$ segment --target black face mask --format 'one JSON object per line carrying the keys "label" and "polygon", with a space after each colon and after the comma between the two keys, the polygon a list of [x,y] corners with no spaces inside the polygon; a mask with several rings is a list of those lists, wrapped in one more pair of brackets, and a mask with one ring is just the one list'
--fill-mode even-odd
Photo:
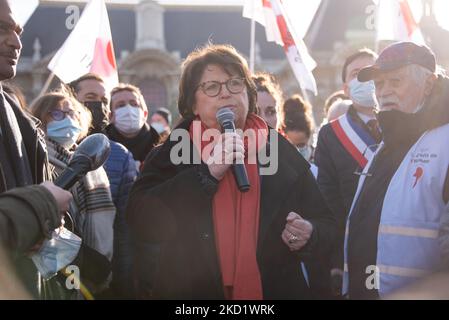
{"label": "black face mask", "polygon": [[89,130],[89,134],[98,133],[103,133],[105,128],[109,123],[109,111],[108,107],[103,104],[102,101],[88,101],[83,104],[91,111],[92,115],[92,127],[90,131]]}

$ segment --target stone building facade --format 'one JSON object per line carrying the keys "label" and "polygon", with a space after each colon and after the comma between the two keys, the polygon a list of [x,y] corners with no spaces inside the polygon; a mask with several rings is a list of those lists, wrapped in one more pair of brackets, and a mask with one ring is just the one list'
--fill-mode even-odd
{"label": "stone building facade", "polygon": [[[135,0],[107,3],[119,73],[120,81],[134,84],[140,87],[150,108],[167,107],[177,114],[177,95],[181,63],[190,51],[210,41],[217,43],[230,43],[245,55],[249,55],[250,22],[241,15],[242,7],[198,6],[162,6],[153,0]],[[341,68],[346,56],[363,47],[374,48],[375,29],[369,27],[372,16],[372,0],[323,0],[305,39],[307,45],[318,66],[314,71],[317,82],[319,93],[317,97],[308,95],[314,107],[315,119],[317,123],[321,122],[323,102],[328,95],[341,87]],[[78,9],[80,13],[84,5],[79,2],[60,0],[41,0],[40,5],[27,24],[22,38],[24,47],[18,69],[18,74],[14,82],[22,88],[29,102],[39,94],[49,75],[48,64],[55,52],[62,44],[71,31],[67,24]],[[256,70],[263,70],[273,73],[281,84],[286,97],[301,92],[292,72],[281,47],[266,41],[262,26],[256,26]],[[445,67],[449,67],[449,32],[439,28],[432,14],[432,1],[422,0],[428,14],[422,19],[421,24],[430,46],[436,51],[439,62]],[[53,88],[59,83],[56,78],[52,83]]]}

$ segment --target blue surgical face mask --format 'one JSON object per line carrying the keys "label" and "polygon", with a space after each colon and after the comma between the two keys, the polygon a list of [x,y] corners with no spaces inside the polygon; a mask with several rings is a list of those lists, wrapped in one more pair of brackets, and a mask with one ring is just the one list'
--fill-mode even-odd
{"label": "blue surgical face mask", "polygon": [[57,121],[52,121],[47,124],[47,136],[62,146],[66,148],[70,148],[77,141],[82,130],[79,125],[76,121],[67,116],[63,120]]}
{"label": "blue surgical face mask", "polygon": [[42,246],[37,253],[33,254],[31,258],[41,275],[46,279],[48,279],[55,275],[58,271],[70,264],[77,256],[82,242],[81,238],[64,228],[54,230],[50,240],[45,240]]}
{"label": "blue surgical face mask", "polygon": [[374,81],[361,82],[356,78],[355,78],[348,83],[349,89],[349,95],[352,101],[357,105],[367,108],[372,108],[377,105],[377,101],[375,95],[375,88]]}
{"label": "blue surgical face mask", "polygon": [[152,122],[151,125],[157,132],[159,134],[161,134],[166,131],[165,127],[162,123],[158,122]]}

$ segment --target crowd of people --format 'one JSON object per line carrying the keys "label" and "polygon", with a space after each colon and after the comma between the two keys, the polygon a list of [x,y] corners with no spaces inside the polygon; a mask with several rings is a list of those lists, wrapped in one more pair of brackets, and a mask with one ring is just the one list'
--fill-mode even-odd
{"label": "crowd of people", "polygon": [[[244,57],[233,46],[208,44],[191,52],[181,65],[177,120],[166,107],[151,111],[138,87],[123,82],[111,89],[100,75],[90,73],[39,96],[28,106],[19,88],[12,85],[22,47],[20,37],[23,30],[12,14],[8,0],[0,0],[0,273],[0,298],[69,299],[223,299],[231,300],[292,299],[380,299],[413,290],[426,276],[446,271],[449,261],[449,150],[445,142],[449,134],[449,80],[437,65],[435,55],[430,48],[410,42],[393,43],[378,54],[364,47],[347,58],[341,70],[342,89],[327,97],[325,105],[325,121],[316,127],[310,102],[298,93],[286,98],[273,75],[266,73],[252,74]],[[111,151],[103,165],[85,174],[67,191],[53,183],[66,171],[83,142],[98,134],[106,135]]]}

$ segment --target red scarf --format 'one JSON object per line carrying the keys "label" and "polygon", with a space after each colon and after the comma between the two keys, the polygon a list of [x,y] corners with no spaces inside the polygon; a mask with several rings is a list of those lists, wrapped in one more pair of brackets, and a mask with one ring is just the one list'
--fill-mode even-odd
{"label": "red scarf", "polygon": [[[228,170],[218,185],[218,189],[213,199],[213,218],[217,252],[218,253],[225,295],[227,299],[237,300],[246,299],[254,300],[263,299],[263,293],[259,269],[256,258],[260,210],[260,180],[257,163],[247,160],[255,154],[248,155],[252,150],[256,152],[265,145],[268,133],[268,128],[264,120],[254,114],[248,114],[244,130],[252,129],[259,133],[256,139],[245,138],[245,165],[251,187],[248,192],[242,193],[238,190],[232,170]],[[201,151],[211,142],[201,141]],[[201,133],[208,128],[201,122]],[[190,128],[190,136],[193,137],[193,122]]]}

